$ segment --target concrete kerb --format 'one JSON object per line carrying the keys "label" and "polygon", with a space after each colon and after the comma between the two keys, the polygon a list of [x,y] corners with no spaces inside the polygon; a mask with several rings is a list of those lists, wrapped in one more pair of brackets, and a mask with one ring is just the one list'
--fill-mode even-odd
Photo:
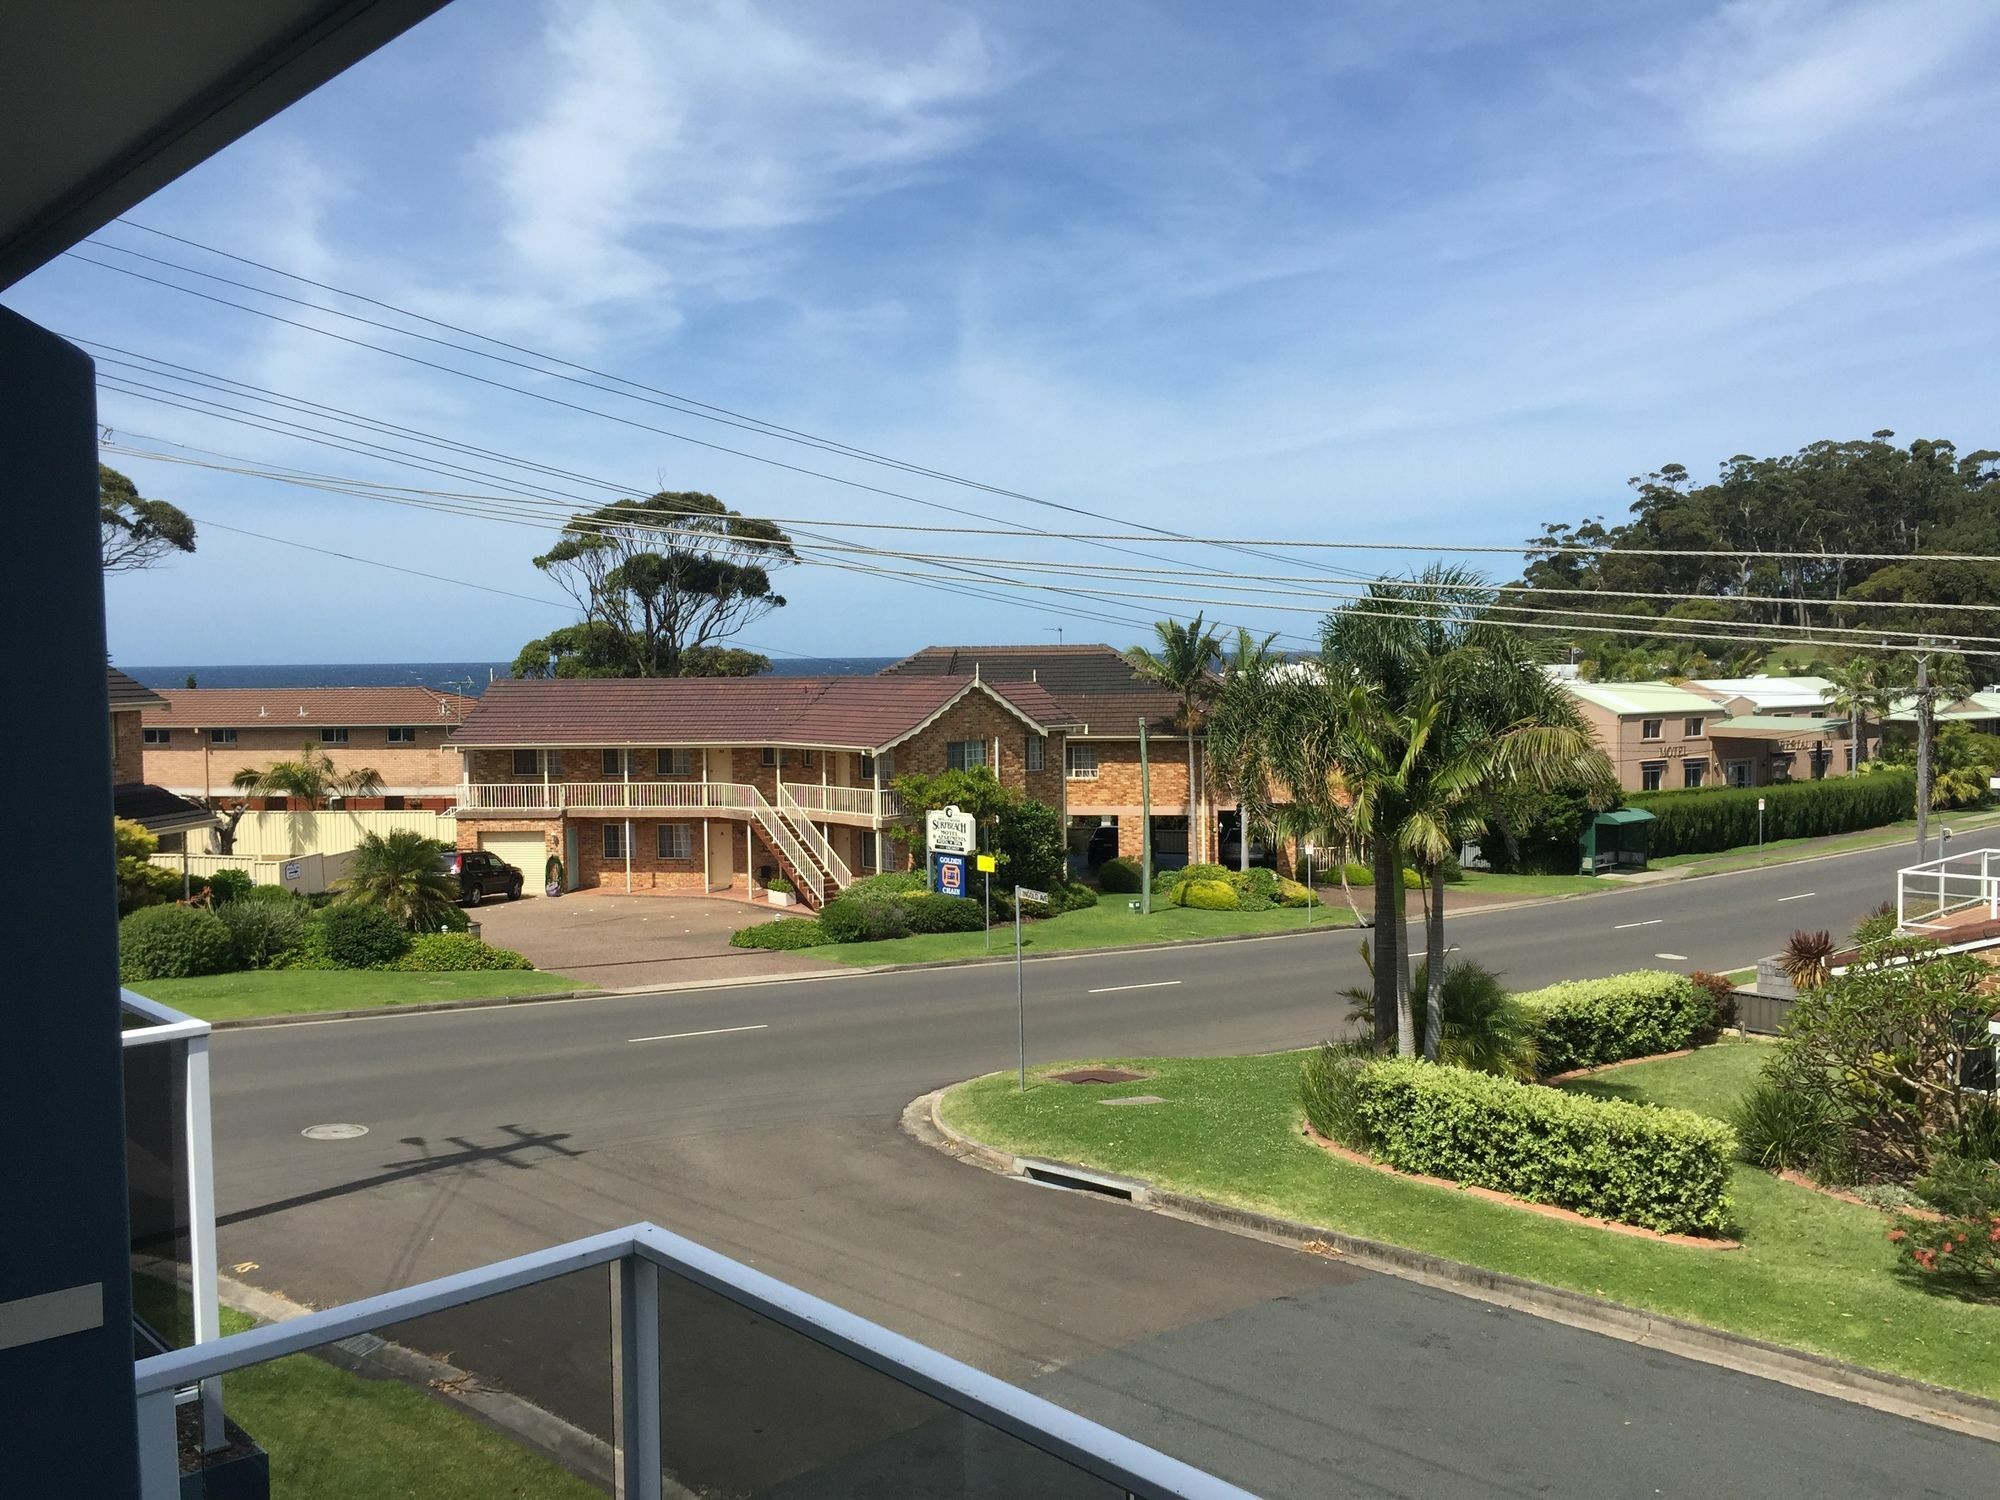
{"label": "concrete kerb", "polygon": [[[2000,1402],[1801,1350],[1340,1231],[1162,1189],[1138,1179],[1121,1179],[1121,1196],[1142,1209],[1294,1249],[1335,1252],[1344,1262],[1613,1338],[1766,1379],[1990,1441],[2000,1442]],[[943,1120],[940,1107],[947,1087],[912,1101],[901,1116],[904,1130],[921,1143],[1003,1175],[1044,1177],[1050,1167],[1094,1177],[1087,1169],[1013,1155],[967,1137]]]}

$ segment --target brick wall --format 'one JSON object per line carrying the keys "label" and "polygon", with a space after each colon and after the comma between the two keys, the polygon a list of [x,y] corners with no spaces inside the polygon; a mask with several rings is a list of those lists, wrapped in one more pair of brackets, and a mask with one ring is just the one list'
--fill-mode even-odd
{"label": "brick wall", "polygon": [[[416,745],[390,746],[383,727],[352,727],[347,745],[321,745],[317,726],[285,725],[239,729],[236,744],[212,744],[208,729],[172,727],[168,746],[144,746],[142,779],[184,795],[210,796],[230,793],[231,777],[243,768],[262,770],[279,761],[298,759],[305,743],[325,751],[336,767],[344,772],[366,767],[376,770],[391,793],[405,787],[446,791],[456,787],[461,775],[459,752],[446,746],[443,726],[415,725]],[[136,722],[138,715],[115,715]]]}
{"label": "brick wall", "polygon": [[[701,821],[637,818],[631,819],[631,891],[636,894],[704,894],[705,886]],[[627,863],[623,855],[613,858],[605,857],[604,829],[609,822],[625,827],[625,819],[569,818],[577,838],[576,885],[622,892],[626,889]],[[689,856],[684,859],[662,859],[659,854],[659,828],[664,820],[682,822],[689,828]]]}
{"label": "brick wall", "polygon": [[[1059,731],[1045,736],[1043,770],[1030,773],[1026,765],[1028,739],[1036,734],[1021,719],[980,691],[968,694],[919,733],[894,748],[894,773],[939,773],[948,768],[948,746],[951,741],[979,739],[985,745],[988,761],[1002,785],[1059,808],[1062,804],[1063,782],[1061,772],[1064,737]],[[992,757],[997,737],[999,754],[997,764]]]}
{"label": "brick wall", "polygon": [[562,826],[547,819],[481,819],[476,821],[460,819],[456,828],[456,847],[462,851],[480,848],[480,834],[538,832],[543,835],[545,856],[564,857]]}
{"label": "brick wall", "polygon": [[147,780],[142,738],[141,714],[136,711],[115,711],[111,713],[112,737],[113,785],[122,785],[139,783]]}

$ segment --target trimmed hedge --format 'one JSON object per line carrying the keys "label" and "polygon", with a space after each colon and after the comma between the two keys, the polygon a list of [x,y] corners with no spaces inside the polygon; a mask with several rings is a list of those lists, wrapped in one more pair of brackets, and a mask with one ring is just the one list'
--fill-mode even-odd
{"label": "trimmed hedge", "polygon": [[381,968],[394,964],[411,947],[411,936],[391,914],[379,906],[356,901],[340,901],[320,911],[316,925],[324,954],[336,967],[351,969]]}
{"label": "trimmed hedge", "polygon": [[1280,878],[1273,899],[1278,905],[1289,908],[1301,908],[1319,904],[1317,894],[1304,884],[1293,880]]}
{"label": "trimmed hedge", "polygon": [[1101,891],[1113,894],[1138,894],[1143,888],[1143,869],[1139,860],[1130,856],[1118,856],[1104,862],[1096,873]]}
{"label": "trimmed hedge", "polygon": [[731,935],[729,942],[732,947],[788,951],[822,945],[830,941],[817,918],[780,918],[741,929]]}
{"label": "trimmed hedge", "polygon": [[1769,840],[1823,836],[1882,826],[1915,816],[1914,772],[1884,771],[1875,774],[1751,787],[1715,787],[1629,794],[1626,803],[1653,813],[1648,852],[1653,856],[1714,852],[1754,844],[1758,841],[1758,798],[1765,798],[1764,837]]}
{"label": "trimmed hedge", "polygon": [[1640,970],[1598,979],[1566,981],[1514,997],[1534,1022],[1541,1069],[1545,1076],[1591,1066],[1686,1048],[1715,1027],[1715,1002],[1708,992],[1684,975],[1668,971]]}
{"label": "trimmed hedge", "polygon": [[1732,1207],[1727,1188],[1737,1140],[1728,1125],[1690,1112],[1607,1100],[1409,1059],[1380,1059],[1355,1070],[1341,1091],[1351,1108],[1327,1112],[1322,1091],[1302,1090],[1309,1117],[1317,1110],[1327,1120],[1312,1123],[1336,1140],[1343,1121],[1349,1137],[1342,1142],[1402,1171],[1443,1178],[1666,1233],[1717,1234],[1730,1226]]}
{"label": "trimmed hedge", "polygon": [[1204,910],[1236,910],[1240,904],[1238,892],[1226,879],[1195,879],[1181,882],[1172,889],[1171,900],[1174,905]]}
{"label": "trimmed hedge", "polygon": [[986,926],[982,904],[976,899],[934,893],[915,893],[900,898],[910,933],[939,933],[981,931]]}
{"label": "trimmed hedge", "polygon": [[534,965],[520,953],[492,946],[465,933],[446,932],[419,934],[412,939],[409,949],[393,966],[396,970],[416,972],[503,971],[533,970]]}
{"label": "trimmed hedge", "polygon": [[228,971],[233,959],[230,931],[214,913],[195,907],[176,905],[144,906],[122,918],[119,925],[119,978],[126,983],[157,979],[196,977]]}

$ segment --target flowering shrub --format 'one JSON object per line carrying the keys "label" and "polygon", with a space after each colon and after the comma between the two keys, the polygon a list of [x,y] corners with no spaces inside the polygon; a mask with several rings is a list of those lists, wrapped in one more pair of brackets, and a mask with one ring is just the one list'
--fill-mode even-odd
{"label": "flowering shrub", "polygon": [[1887,1237],[1897,1244],[1902,1266],[1922,1276],[1955,1283],[1969,1290],[1990,1291],[2000,1287],[2000,1214],[1986,1217],[1927,1219],[1901,1215]]}

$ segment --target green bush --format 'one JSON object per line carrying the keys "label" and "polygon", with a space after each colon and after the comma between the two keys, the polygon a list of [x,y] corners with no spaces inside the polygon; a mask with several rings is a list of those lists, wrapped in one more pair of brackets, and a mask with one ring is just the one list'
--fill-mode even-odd
{"label": "green bush", "polygon": [[1541,1067],[1546,1075],[1687,1048],[1714,1023],[1715,1008],[1710,996],[1686,976],[1667,971],[1641,970],[1600,979],[1568,981],[1515,997],[1534,1022]]}
{"label": "green bush", "polygon": [[1743,1160],[1768,1170],[1792,1169],[1805,1172],[1822,1181],[1833,1182],[1846,1178],[1846,1126],[1826,1091],[1802,1087],[1768,1065],[1763,1074],[1735,1106],[1731,1118]]}
{"label": "green bush", "polygon": [[1649,829],[1649,851],[1653,857],[1718,851],[1755,844],[1759,837],[1758,800],[1765,801],[1763,837],[1770,840],[1824,836],[1875,827],[1913,817],[1915,804],[1914,774],[1900,770],[1885,770],[1874,774],[1755,787],[1717,787],[1631,794],[1627,804],[1655,814]]}
{"label": "green bush", "polygon": [[898,895],[927,891],[927,876],[921,869],[897,872],[883,872],[856,880],[842,894],[852,896],[869,896]]}
{"label": "green bush", "polygon": [[1289,908],[1301,908],[1319,904],[1319,899],[1313,890],[1300,882],[1282,878],[1278,881],[1274,898],[1279,905]]}
{"label": "green bush", "polygon": [[1196,879],[1185,881],[1176,886],[1171,893],[1172,904],[1203,910],[1237,910],[1240,904],[1237,892],[1226,880]]}
{"label": "green bush", "polygon": [[831,941],[817,918],[779,918],[741,929],[733,933],[729,941],[732,947],[774,950],[793,950],[818,946]]}
{"label": "green bush", "polygon": [[1698,1040],[1706,1042],[1722,1031],[1735,1028],[1739,1021],[1739,1000],[1734,983],[1725,976],[1706,971],[1691,971],[1687,978],[1709,997],[1713,1010],[1713,1020],[1698,1031]]}
{"label": "green bush", "polygon": [[454,933],[427,933],[414,936],[407,952],[393,964],[397,970],[416,972],[503,971],[533,970],[534,965],[518,952],[491,946],[468,934]]}
{"label": "green bush", "polygon": [[791,881],[782,876],[774,876],[765,883],[767,891],[775,894],[790,895],[796,895],[796,887]]}
{"label": "green bush", "polygon": [[984,908],[978,900],[941,894],[916,893],[900,898],[909,931],[913,933],[936,933],[982,931],[985,926]]}
{"label": "green bush", "polygon": [[1091,908],[1099,904],[1098,892],[1081,883],[1063,883],[1052,887],[1050,892],[1052,909],[1057,914]]}
{"label": "green bush", "polygon": [[341,969],[364,969],[386,967],[395,963],[410,948],[411,936],[397,919],[383,907],[360,902],[342,901],[329,906],[320,913],[316,923],[327,959]]}
{"label": "green bush", "polygon": [[1374,1056],[1366,1043],[1339,1044],[1327,1042],[1305,1060],[1301,1072],[1301,1097],[1307,1119],[1320,1134],[1351,1149],[1367,1151],[1371,1139],[1359,1108],[1359,1077]]}
{"label": "green bush", "polygon": [[119,927],[120,979],[127,983],[156,979],[194,977],[224,972],[231,968],[232,954],[229,930],[213,912],[178,904],[142,907],[122,918]]}
{"label": "green bush", "polygon": [[857,893],[853,887],[826,905],[818,920],[828,941],[842,943],[875,941],[906,936],[911,932],[905,901],[884,893]]}
{"label": "green bush", "polygon": [[[1374,873],[1371,866],[1357,863],[1349,863],[1345,867],[1347,885],[1373,887]],[[1401,873],[1405,890],[1421,890],[1424,886],[1424,879],[1414,868],[1405,867]],[[1315,878],[1336,878],[1330,872],[1315,868]]]}
{"label": "green bush", "polygon": [[1232,870],[1228,876],[1229,883],[1242,895],[1255,895],[1275,900],[1281,881],[1275,871],[1263,866],[1254,866],[1246,870]]}
{"label": "green bush", "polygon": [[308,904],[287,892],[285,900],[238,898],[217,907],[215,913],[229,933],[234,969],[261,969],[280,966],[285,958],[302,946],[312,916]]}
{"label": "green bush", "polygon": [[1144,883],[1142,866],[1139,860],[1130,856],[1116,856],[1099,867],[1097,877],[1100,889],[1109,894],[1136,894],[1141,891]]}
{"label": "green bush", "polygon": [[1607,1100],[1409,1059],[1391,1058],[1370,1062],[1356,1074],[1351,1112],[1369,1154],[1401,1171],[1436,1176],[1599,1217],[1672,1233],[1717,1233],[1729,1227],[1732,1212],[1727,1189],[1736,1140],[1729,1126],[1690,1112]]}
{"label": "green bush", "polygon": [[206,879],[208,888],[217,904],[225,904],[244,898],[255,888],[252,878],[246,871],[238,868],[228,867],[216,871]]}

